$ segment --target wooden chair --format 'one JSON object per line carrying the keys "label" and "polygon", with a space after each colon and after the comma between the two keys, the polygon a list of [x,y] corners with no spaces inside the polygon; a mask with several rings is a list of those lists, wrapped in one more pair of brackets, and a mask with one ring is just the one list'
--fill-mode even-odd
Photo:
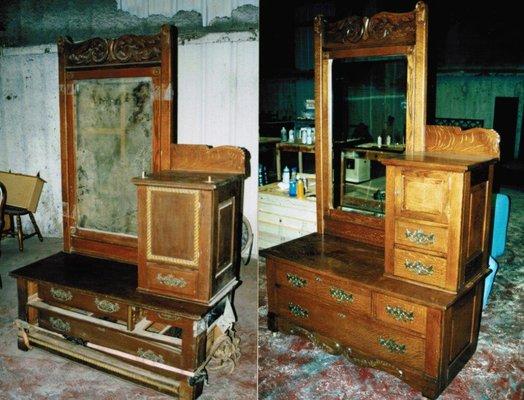
{"label": "wooden chair", "polygon": [[[0,181],[0,243],[1,241],[4,229],[5,221],[5,216],[4,214],[5,206],[7,198],[7,191],[4,184]],[[0,274],[0,288],[2,287],[2,283],[1,276]],[[0,247],[0,257],[1,255],[1,245]]]}

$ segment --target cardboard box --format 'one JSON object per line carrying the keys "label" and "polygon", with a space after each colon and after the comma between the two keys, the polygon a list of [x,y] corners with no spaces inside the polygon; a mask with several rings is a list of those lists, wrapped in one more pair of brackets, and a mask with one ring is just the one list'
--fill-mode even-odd
{"label": "cardboard box", "polygon": [[38,176],[34,176],[8,172],[0,171],[0,180],[5,186],[7,190],[7,205],[14,206],[26,209],[35,214],[37,208],[43,186],[45,181]]}

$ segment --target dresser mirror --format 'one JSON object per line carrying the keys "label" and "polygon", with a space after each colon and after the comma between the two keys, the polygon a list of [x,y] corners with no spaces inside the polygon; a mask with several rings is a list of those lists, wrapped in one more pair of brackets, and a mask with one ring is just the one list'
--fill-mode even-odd
{"label": "dresser mirror", "polygon": [[342,20],[331,22],[320,16],[315,19],[315,95],[317,142],[315,152],[321,156],[316,158],[317,192],[317,231],[383,246],[386,183],[385,168],[378,160],[389,155],[407,152],[423,151],[426,113],[427,49],[427,15],[424,3],[418,3],[413,11],[405,13],[382,12],[370,17],[351,16]]}
{"label": "dresser mirror", "polygon": [[332,150],[333,182],[341,182],[333,185],[333,208],[382,217],[385,209],[385,167],[376,158],[377,154],[384,152],[402,153],[405,149],[406,114],[407,94],[407,57],[375,57],[335,59],[332,63],[332,96],[331,100],[332,116]]}
{"label": "dresser mirror", "polygon": [[157,34],[144,36],[127,35],[116,38],[95,38],[77,43],[66,37],[58,40],[61,126],[62,179],[64,206],[63,224],[64,228],[64,250],[123,261],[137,262],[137,208],[136,189],[130,180],[145,171],[150,172],[169,168],[171,147],[174,136],[173,97],[174,89],[172,84],[176,62],[176,38],[174,29],[166,25]]}

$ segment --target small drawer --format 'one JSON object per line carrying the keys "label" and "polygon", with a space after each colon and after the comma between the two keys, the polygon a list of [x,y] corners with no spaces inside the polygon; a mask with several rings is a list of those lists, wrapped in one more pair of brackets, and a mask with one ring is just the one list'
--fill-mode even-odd
{"label": "small drawer", "polygon": [[395,363],[400,363],[415,368],[423,370],[425,367],[425,339],[398,331],[394,329],[381,325],[376,325],[371,327],[361,347],[363,351],[368,352],[382,359]]}
{"label": "small drawer", "polygon": [[395,248],[394,253],[394,275],[414,281],[428,284],[443,288],[446,288],[446,271],[447,263],[446,259],[429,255],[423,253]]}
{"label": "small drawer", "polygon": [[139,280],[139,287],[152,292],[156,292],[167,295],[171,295],[177,297],[193,297],[196,293],[198,271],[190,270],[184,270],[173,267],[164,267],[148,265],[146,273],[146,281],[143,286]]}
{"label": "small drawer", "polygon": [[124,352],[145,359],[176,367],[180,366],[182,361],[179,349],[172,348],[147,340],[143,340],[113,329],[100,325],[86,321],[84,321],[47,310],[38,310],[38,317],[39,326],[58,333],[68,337],[79,339],[84,341]]}
{"label": "small drawer", "polygon": [[367,315],[371,315],[371,295],[369,290],[353,285],[349,284],[345,281],[305,271],[285,265],[281,264],[277,270],[276,275],[276,282],[282,286],[294,289],[299,293],[309,293],[330,303]]}
{"label": "small drawer", "polygon": [[426,322],[427,308],[423,306],[406,301],[393,297],[377,293],[374,296],[374,313],[376,318],[384,322],[408,329],[419,333],[425,336],[426,330]]}
{"label": "small drawer", "polygon": [[414,247],[424,250],[430,250],[443,253],[447,253],[448,243],[448,229],[443,227],[435,226],[415,221],[397,219],[395,223],[395,243],[407,246]]}
{"label": "small drawer", "polygon": [[80,309],[86,311],[91,312],[96,316],[100,316],[109,317],[116,320],[127,321],[128,317],[128,305],[124,303],[106,297],[101,295],[94,295],[86,294],[60,286],[50,285],[40,285],[38,292],[41,299],[50,304]]}

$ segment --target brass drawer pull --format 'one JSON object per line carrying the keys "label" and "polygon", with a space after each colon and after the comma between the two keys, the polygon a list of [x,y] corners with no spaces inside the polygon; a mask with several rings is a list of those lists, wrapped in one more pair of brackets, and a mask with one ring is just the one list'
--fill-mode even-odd
{"label": "brass drawer pull", "polygon": [[309,314],[308,310],[290,302],[288,306],[289,309],[292,314],[298,317],[303,318],[308,318]]}
{"label": "brass drawer pull", "polygon": [[116,312],[120,310],[120,307],[118,303],[114,303],[107,300],[101,300],[97,298],[94,300],[96,307],[101,311],[108,313],[112,313]]}
{"label": "brass drawer pull", "polygon": [[330,295],[335,299],[340,302],[345,302],[352,303],[354,299],[352,294],[348,293],[343,290],[339,288],[331,287],[330,290]]}
{"label": "brass drawer pull", "polygon": [[57,330],[63,332],[69,332],[71,328],[69,323],[58,318],[53,317],[49,317],[49,321],[52,327]]}
{"label": "brass drawer pull", "polygon": [[426,265],[419,261],[411,261],[406,259],[404,263],[405,267],[411,272],[415,273],[415,274],[424,276],[433,275],[434,271],[434,267],[431,265]]}
{"label": "brass drawer pull", "polygon": [[187,282],[182,278],[178,278],[170,274],[164,275],[158,273],[156,279],[162,284],[167,286],[183,288],[187,286]]}
{"label": "brass drawer pull", "polygon": [[386,309],[386,312],[396,320],[404,322],[410,322],[414,320],[414,312],[409,312],[405,310],[400,307],[398,307],[387,305],[385,309]]}
{"label": "brass drawer pull", "polygon": [[301,288],[306,286],[307,284],[307,280],[296,275],[289,273],[286,274],[287,279],[291,284],[292,285],[298,288]]}
{"label": "brass drawer pull", "polygon": [[392,339],[386,339],[382,337],[380,337],[378,341],[381,346],[385,348],[390,352],[392,353],[403,354],[406,352],[406,345],[398,343],[397,343]]}
{"label": "brass drawer pull", "polygon": [[58,288],[51,287],[50,292],[53,298],[57,300],[64,301],[70,301],[73,297],[72,293],[69,291]]}
{"label": "brass drawer pull", "polygon": [[142,358],[155,362],[162,363],[164,363],[164,359],[163,359],[162,355],[154,353],[152,350],[145,350],[141,348],[140,347],[137,351],[137,355]]}
{"label": "brass drawer pull", "polygon": [[412,231],[406,228],[405,233],[406,238],[413,243],[424,245],[428,245],[436,243],[435,242],[435,235],[432,233],[426,234],[423,230],[419,229]]}

